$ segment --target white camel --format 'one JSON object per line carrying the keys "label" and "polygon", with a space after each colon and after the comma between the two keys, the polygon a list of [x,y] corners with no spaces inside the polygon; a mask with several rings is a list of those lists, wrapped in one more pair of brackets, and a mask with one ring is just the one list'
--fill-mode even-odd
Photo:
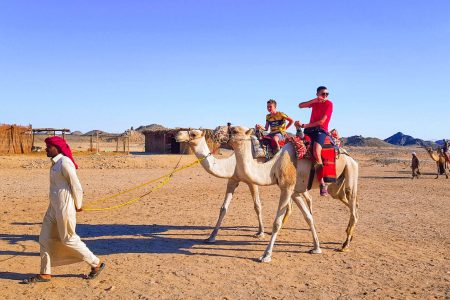
{"label": "white camel", "polygon": [[[271,240],[266,250],[260,258],[260,262],[270,262],[273,248],[292,198],[300,209],[311,230],[313,241],[313,248],[310,253],[321,253],[319,241],[315,228],[312,213],[312,199],[308,192],[308,180],[312,164],[308,159],[296,160],[294,147],[290,143],[286,144],[271,160],[263,164],[255,163],[251,156],[251,141],[252,129],[239,126],[232,126],[229,141],[235,151],[236,161],[236,174],[240,179],[248,184],[267,185],[277,184],[281,190],[280,199],[277,214],[274,221]],[[347,237],[342,247],[341,251],[347,251],[354,232],[358,217],[357,210],[357,196],[358,164],[350,157],[346,155],[340,155],[336,162],[337,183],[329,185],[328,192],[332,197],[340,200],[350,208],[350,219],[347,228]],[[318,188],[318,181],[314,178],[312,188]],[[304,204],[303,198],[307,201],[308,206]]]}
{"label": "white camel", "polygon": [[[228,179],[225,198],[220,210],[220,214],[215,227],[210,236],[205,242],[214,243],[222,222],[226,214],[234,193],[241,180],[236,174],[236,159],[234,154],[226,158],[218,159],[213,156],[205,140],[205,131],[197,130],[190,130],[188,131],[179,131],[175,137],[177,142],[187,142],[195,154],[198,159],[201,159],[201,164],[206,171],[212,175],[221,178]],[[258,186],[252,183],[248,183],[249,188],[254,202],[254,208],[256,212],[259,226],[258,231],[255,236],[261,239],[264,235],[264,230],[261,204]]]}

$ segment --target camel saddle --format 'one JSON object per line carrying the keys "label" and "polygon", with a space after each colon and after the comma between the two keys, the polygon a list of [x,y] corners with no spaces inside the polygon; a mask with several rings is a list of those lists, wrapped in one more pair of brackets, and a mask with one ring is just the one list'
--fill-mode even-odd
{"label": "camel saddle", "polygon": [[[348,154],[344,149],[340,148],[340,139],[337,130],[333,129],[326,137],[321,153],[323,165],[323,167],[317,175],[319,179],[323,178],[325,183],[332,183],[336,182],[336,160],[341,153]],[[308,159],[315,162],[315,159],[313,153],[313,143],[311,139],[308,135],[303,135],[303,137],[297,135],[287,137],[286,142],[290,142],[294,147],[297,159]],[[310,173],[308,187],[309,190],[312,186],[312,182],[316,171],[313,163]]]}

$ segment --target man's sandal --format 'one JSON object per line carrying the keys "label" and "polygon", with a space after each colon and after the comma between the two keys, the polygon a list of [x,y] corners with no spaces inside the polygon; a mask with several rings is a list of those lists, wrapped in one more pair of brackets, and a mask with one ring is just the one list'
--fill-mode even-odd
{"label": "man's sandal", "polygon": [[51,279],[47,279],[42,277],[42,276],[38,274],[38,275],[35,276],[27,279],[25,279],[21,282],[24,284],[31,284],[36,283],[47,282],[51,281]]}
{"label": "man's sandal", "polygon": [[102,271],[105,267],[106,265],[103,261],[98,268],[98,269],[95,267],[91,268],[91,272],[87,275],[85,279],[90,280],[91,280],[97,277]]}

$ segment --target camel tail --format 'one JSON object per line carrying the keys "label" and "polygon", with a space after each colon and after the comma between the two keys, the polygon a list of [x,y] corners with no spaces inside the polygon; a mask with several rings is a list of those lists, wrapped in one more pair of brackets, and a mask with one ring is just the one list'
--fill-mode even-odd
{"label": "camel tail", "polygon": [[349,162],[346,166],[346,169],[344,170],[346,179],[347,179],[345,183],[346,185],[346,191],[347,197],[351,202],[355,202],[355,204],[358,208],[358,198],[357,193],[358,189],[359,169],[359,164],[352,158],[350,157],[348,158]]}

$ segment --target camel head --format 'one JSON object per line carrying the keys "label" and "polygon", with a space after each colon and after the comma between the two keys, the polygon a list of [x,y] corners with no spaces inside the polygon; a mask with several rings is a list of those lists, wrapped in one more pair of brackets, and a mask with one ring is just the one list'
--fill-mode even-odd
{"label": "camel head", "polygon": [[178,142],[186,142],[190,144],[188,145],[194,146],[198,145],[201,140],[201,139],[205,137],[206,131],[204,131],[195,129],[193,130],[186,130],[180,131],[176,134],[175,139]]}
{"label": "camel head", "polygon": [[250,129],[246,127],[240,126],[234,126],[230,127],[230,135],[229,144],[234,148],[241,146],[246,141],[250,141],[251,139],[251,135],[255,134],[254,133],[253,129]]}

